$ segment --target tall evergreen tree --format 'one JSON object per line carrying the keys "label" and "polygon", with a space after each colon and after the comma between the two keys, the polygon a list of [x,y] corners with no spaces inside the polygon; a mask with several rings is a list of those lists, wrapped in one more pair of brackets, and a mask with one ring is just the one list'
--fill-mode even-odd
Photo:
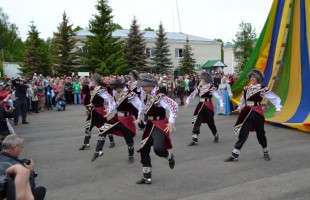
{"label": "tall evergreen tree", "polygon": [[129,31],[127,39],[125,41],[125,47],[124,45],[125,51],[125,55],[128,65],[128,66],[131,70],[134,69],[138,70],[140,72],[144,72],[149,71],[146,66],[147,64],[147,57],[145,51],[145,41],[143,35],[143,33],[139,30],[139,26],[135,17],[134,17]]}
{"label": "tall evergreen tree", "polygon": [[108,0],[98,0],[96,7],[99,13],[94,15],[94,19],[91,19],[89,23],[89,29],[92,35],[88,37],[85,47],[86,53],[86,60],[85,60],[88,65],[91,72],[95,71],[99,73],[104,75],[115,74],[121,74],[128,71],[127,63],[124,57],[124,53],[123,44],[119,37],[112,37],[112,33],[117,27],[113,22],[112,9],[108,5]]}
{"label": "tall evergreen tree", "polygon": [[186,41],[186,45],[185,43],[183,51],[183,56],[179,62],[180,74],[184,75],[187,74],[194,74],[195,72],[195,59],[193,58],[194,54],[192,53],[192,49],[190,45],[189,46],[189,41],[187,37]]}
{"label": "tall evergreen tree", "polygon": [[153,73],[164,74],[171,74],[172,72],[172,65],[171,58],[168,57],[172,55],[170,54],[169,53],[169,46],[167,42],[167,39],[166,34],[164,31],[164,29],[162,23],[160,23],[159,28],[156,39],[154,51],[154,56],[155,57],[151,58],[153,70],[152,71]]}
{"label": "tall evergreen tree", "polygon": [[33,21],[32,21],[30,26],[30,30],[28,32],[28,36],[26,42],[26,47],[24,57],[24,63],[21,69],[21,70],[25,76],[30,76],[34,73],[40,73],[44,74],[46,70],[47,69],[45,68],[50,66],[49,61],[44,55],[43,51],[42,53],[44,42],[43,40],[39,38],[39,33],[36,26],[35,26]]}
{"label": "tall evergreen tree", "polygon": [[233,40],[234,44],[234,46],[233,50],[234,56],[238,64],[237,65],[235,71],[238,72],[242,71],[248,62],[252,52],[253,52],[257,39],[256,40],[257,37],[255,31],[252,27],[251,23],[247,23],[243,22],[239,24],[239,28],[240,30],[236,35],[236,40]]}
{"label": "tall evergreen tree", "polygon": [[42,38],[41,41],[41,46],[40,50],[42,54],[42,69],[43,73],[42,74],[46,75],[50,75],[52,73],[51,62],[51,54],[52,56],[51,49],[51,40],[52,39],[48,38],[47,39],[45,42]]}
{"label": "tall evergreen tree", "polygon": [[65,75],[74,71],[75,71],[75,68],[77,56],[75,52],[73,50],[77,41],[77,40],[74,33],[72,29],[72,23],[70,26],[69,21],[69,20],[65,12],[62,15],[62,21],[59,26],[57,32],[54,32],[54,37],[52,41],[53,42],[52,55],[53,69],[60,75]]}

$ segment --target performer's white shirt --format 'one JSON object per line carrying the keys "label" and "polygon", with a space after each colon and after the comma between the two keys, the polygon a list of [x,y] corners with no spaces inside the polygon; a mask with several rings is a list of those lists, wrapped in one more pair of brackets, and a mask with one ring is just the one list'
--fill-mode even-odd
{"label": "performer's white shirt", "polygon": [[[265,93],[261,93],[260,96],[268,100],[269,101],[275,106],[276,110],[277,111],[281,111],[282,106],[281,104],[281,100],[279,96],[278,96],[270,90],[269,90]],[[243,94],[240,100],[240,104],[239,102],[238,109],[240,110],[243,106],[245,104],[245,100]],[[255,85],[250,85],[248,88],[248,89],[253,88],[261,88],[261,84],[257,84]]]}
{"label": "performer's white shirt", "polygon": [[[113,110],[115,110],[115,102],[112,96],[108,93],[106,89],[99,89],[98,94],[100,97],[107,101],[108,101],[109,113],[112,113]],[[101,86],[96,86],[99,87]]]}
{"label": "performer's white shirt", "polygon": [[[203,89],[210,88],[211,84],[207,83],[209,84],[205,84],[203,85],[200,81],[200,83],[196,89],[192,92],[186,100],[186,104],[189,104],[191,100],[195,98],[195,97],[198,93],[198,90],[201,89],[201,90]],[[220,106],[223,106],[224,102],[222,94],[217,90],[213,90],[215,91],[210,91],[210,93],[218,99],[220,103]]]}
{"label": "performer's white shirt", "polygon": [[[164,108],[164,109],[169,111],[169,120],[168,118],[169,123],[175,123],[175,120],[177,116],[178,112],[178,105],[175,101],[170,98],[166,96],[163,96],[159,101],[159,105]],[[154,87],[154,88],[151,93],[147,94],[150,95],[153,97],[157,96],[156,95],[156,91],[160,90],[159,89],[158,87]]]}
{"label": "performer's white shirt", "polygon": [[[143,103],[140,98],[137,95],[133,97],[134,98],[129,99],[129,103],[131,103],[138,111],[138,117],[142,117],[142,115],[144,111],[145,107]],[[125,87],[123,91],[122,90],[121,94],[127,94],[128,90],[126,87]],[[115,90],[113,90],[113,96],[118,92]],[[115,109],[117,108],[115,107],[114,107]]]}

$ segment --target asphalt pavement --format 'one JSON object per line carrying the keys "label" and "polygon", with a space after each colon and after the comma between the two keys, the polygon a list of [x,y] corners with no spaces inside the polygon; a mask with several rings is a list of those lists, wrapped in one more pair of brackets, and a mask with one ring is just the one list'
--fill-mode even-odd
{"label": "asphalt pavement", "polygon": [[[135,152],[135,162],[127,165],[127,147],[124,138],[115,136],[116,146],[112,150],[108,146],[108,139],[104,148],[104,155],[91,164],[90,160],[95,150],[98,134],[96,127],[92,130],[91,149],[83,152],[78,150],[82,144],[84,136],[84,125],[86,117],[85,109],[80,105],[68,105],[65,112],[47,111],[38,114],[28,115],[29,125],[18,124],[14,127],[17,133],[26,140],[23,156],[34,160],[38,175],[37,184],[47,187],[47,200],[147,200],[170,200],[175,199],[192,200],[310,200],[310,134],[283,127],[266,124],[265,127],[271,159],[269,162],[264,161],[261,147],[257,141],[255,133],[251,133],[243,148],[238,162],[226,163],[224,159],[229,156],[237,139],[233,132],[233,127],[238,115],[226,116],[215,116],[216,124],[220,136],[218,145],[213,143],[213,137],[207,125],[202,125],[198,146],[188,147],[187,145],[191,140],[191,119],[195,106],[195,102],[188,108],[180,107],[176,125],[177,131],[171,133],[176,164],[175,168],[171,170],[166,159],[160,158],[151,152],[153,168],[152,185],[138,185],[134,183],[142,177],[142,167],[139,154]],[[143,132],[139,130],[135,138],[135,148],[138,149]]]}

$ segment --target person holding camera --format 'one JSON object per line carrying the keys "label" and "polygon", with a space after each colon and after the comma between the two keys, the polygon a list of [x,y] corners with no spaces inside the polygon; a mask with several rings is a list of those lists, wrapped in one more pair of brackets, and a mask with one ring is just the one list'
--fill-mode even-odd
{"label": "person holding camera", "polygon": [[33,196],[29,182],[29,180],[30,170],[21,165],[12,165],[11,167],[11,164],[6,162],[0,162],[0,199],[11,200],[34,200],[34,196]]}
{"label": "person holding camera", "polygon": [[[13,114],[12,114],[15,109],[14,107],[10,107],[8,108],[6,107],[6,103],[12,98],[12,94],[9,94],[7,97],[0,102],[0,137],[1,141],[5,137],[10,134],[15,134],[15,132],[10,123],[8,119],[13,117]],[[2,144],[2,142],[0,142],[0,147]]]}
{"label": "person holding camera", "polygon": [[23,139],[15,134],[10,134],[12,135],[9,135],[3,140],[2,145],[2,153],[0,153],[0,163],[4,163],[5,162],[11,164],[11,166],[17,165],[21,165],[30,170],[29,179],[29,183],[35,200],[43,200],[45,197],[46,192],[46,188],[44,187],[36,187],[35,180],[37,176],[37,175],[34,171],[35,165],[33,160],[29,159],[19,159],[19,157],[21,153],[24,146],[24,139]]}
{"label": "person holding camera", "polygon": [[14,103],[16,111],[14,119],[14,125],[17,125],[18,123],[18,118],[21,111],[22,119],[22,124],[28,124],[30,123],[26,121],[27,111],[27,91],[28,87],[25,83],[25,80],[20,78],[20,79],[11,80],[15,88],[15,95],[16,99]]}

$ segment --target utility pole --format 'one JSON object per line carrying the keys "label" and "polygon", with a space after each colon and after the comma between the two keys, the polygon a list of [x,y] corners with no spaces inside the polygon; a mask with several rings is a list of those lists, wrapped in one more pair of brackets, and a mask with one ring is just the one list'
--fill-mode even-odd
{"label": "utility pole", "polygon": [[178,1],[176,0],[177,11],[178,15],[178,19],[179,23],[180,33],[182,33],[181,28],[180,18],[178,6]]}

